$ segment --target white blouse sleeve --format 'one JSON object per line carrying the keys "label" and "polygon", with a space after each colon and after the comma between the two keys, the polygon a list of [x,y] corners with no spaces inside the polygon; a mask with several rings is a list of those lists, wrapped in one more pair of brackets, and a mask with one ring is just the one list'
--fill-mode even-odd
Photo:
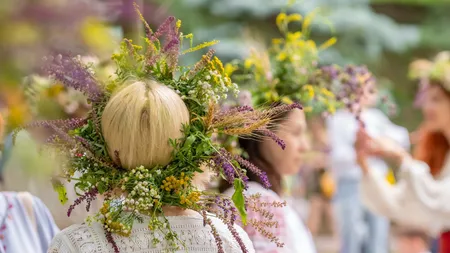
{"label": "white blouse sleeve", "polygon": [[430,232],[435,233],[444,228],[450,228],[450,178],[439,180],[435,180],[429,172],[429,168],[426,163],[411,159],[407,159],[402,163],[400,180],[397,185],[389,185],[384,178],[373,170],[363,177],[361,187],[361,191],[363,202],[369,209],[381,215],[386,216],[398,222],[416,226],[423,228],[427,228]]}

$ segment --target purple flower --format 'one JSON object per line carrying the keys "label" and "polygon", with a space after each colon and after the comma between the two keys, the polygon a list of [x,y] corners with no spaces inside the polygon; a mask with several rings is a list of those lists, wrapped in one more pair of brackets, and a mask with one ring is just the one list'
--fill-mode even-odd
{"label": "purple flower", "polygon": [[266,172],[263,171],[256,167],[255,165],[241,157],[237,155],[235,155],[234,158],[240,165],[248,169],[254,173],[258,177],[265,188],[269,189],[271,186],[271,185],[267,176]]}
{"label": "purple flower", "polygon": [[82,92],[87,96],[89,100],[94,101],[98,101],[102,98],[103,94],[97,81],[85,66],[84,66],[78,61],[69,56],[60,54],[55,57],[48,57],[43,68],[47,73],[55,79],[63,83],[65,86],[73,88]]}
{"label": "purple flower", "polygon": [[233,184],[235,177],[235,170],[234,168],[221,153],[218,153],[213,159],[214,162],[216,166],[222,168],[223,171],[227,181],[231,184]]}
{"label": "purple flower", "polygon": [[69,218],[71,214],[75,207],[85,201],[87,202],[86,210],[89,211],[91,203],[96,197],[98,193],[98,189],[95,187],[94,187],[83,195],[76,199],[73,204],[69,207],[67,214],[67,215]]}
{"label": "purple flower", "polygon": [[265,136],[269,137],[273,140],[284,150],[286,147],[286,145],[284,141],[280,138],[273,132],[267,129],[260,129],[256,131],[258,132]]}
{"label": "purple flower", "polygon": [[175,26],[174,20],[175,22],[175,17],[171,16],[170,16],[161,24],[157,30],[153,35],[151,38],[152,41],[156,40],[164,34],[168,32],[171,27],[171,26]]}
{"label": "purple flower", "polygon": [[120,252],[118,247],[112,236],[112,233],[108,231],[105,230],[105,235],[108,242],[111,243],[112,246],[114,250],[114,253],[118,253]]}

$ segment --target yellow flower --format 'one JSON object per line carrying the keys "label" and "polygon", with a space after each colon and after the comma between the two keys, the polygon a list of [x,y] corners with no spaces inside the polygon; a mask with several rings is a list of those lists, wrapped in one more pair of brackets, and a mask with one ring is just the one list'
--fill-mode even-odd
{"label": "yellow flower", "polygon": [[326,49],[326,48],[330,47],[336,43],[337,41],[336,37],[333,37],[331,38],[322,44],[320,45],[319,49],[322,50]]}
{"label": "yellow flower", "polygon": [[224,68],[222,63],[218,57],[214,56],[213,60],[220,74],[224,74]]}
{"label": "yellow flower", "polygon": [[277,56],[277,60],[279,61],[283,61],[287,59],[288,55],[284,52],[280,52]]}
{"label": "yellow flower", "polygon": [[181,20],[177,20],[176,25],[177,28],[180,28],[182,23],[182,21]]}
{"label": "yellow flower", "polygon": [[289,22],[300,21],[302,20],[302,16],[299,14],[297,13],[293,13],[295,14],[291,14],[287,17],[287,21]]}
{"label": "yellow flower", "polygon": [[282,26],[285,21],[287,16],[286,17],[286,13],[282,12],[281,13],[280,12],[276,18],[276,24],[280,30],[284,30],[282,28]]}
{"label": "yellow flower", "polygon": [[334,114],[336,111],[336,109],[334,105],[332,104],[328,104],[328,111],[332,114]]}
{"label": "yellow flower", "polygon": [[251,68],[254,64],[254,61],[251,59],[246,59],[244,63],[244,67],[247,69]]}
{"label": "yellow flower", "polygon": [[332,92],[325,88],[321,88],[321,93],[330,98],[334,98],[334,94]]}
{"label": "yellow flower", "polygon": [[[233,64],[229,63],[227,63],[224,68],[225,73],[227,76],[231,76],[234,72],[235,71],[239,68]],[[183,174],[182,176],[184,176]]]}
{"label": "yellow flower", "polygon": [[273,38],[272,41],[273,46],[274,45],[278,45],[283,43],[284,41],[284,39],[282,38]]}
{"label": "yellow flower", "polygon": [[285,97],[282,97],[281,101],[286,104],[292,104],[293,102],[289,97],[283,96]]}
{"label": "yellow flower", "polygon": [[297,40],[301,38],[302,34],[301,32],[297,32],[293,33],[289,32],[287,35],[287,40],[289,41],[293,41]]}
{"label": "yellow flower", "polygon": [[304,88],[308,93],[308,97],[311,98],[313,98],[315,95],[314,89],[313,89],[312,85],[305,85]]}
{"label": "yellow flower", "polygon": [[397,182],[396,181],[392,168],[391,170],[390,168],[386,176],[386,180],[389,184],[393,185]]}

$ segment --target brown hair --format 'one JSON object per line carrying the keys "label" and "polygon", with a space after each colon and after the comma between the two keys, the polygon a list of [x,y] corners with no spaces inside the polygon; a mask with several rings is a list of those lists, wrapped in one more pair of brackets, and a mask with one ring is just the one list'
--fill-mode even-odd
{"label": "brown hair", "polygon": [[[414,157],[419,160],[423,161],[428,164],[430,168],[430,172],[434,177],[439,175],[444,165],[445,159],[448,152],[450,148],[450,144],[442,132],[432,132],[428,131],[423,134],[423,136],[416,146],[414,152]],[[446,90],[439,84],[435,83],[431,85],[438,85],[445,93],[450,100],[450,92]]]}
{"label": "brown hair", "polygon": [[[248,160],[259,168],[263,171],[267,173],[267,176],[271,185],[271,189],[278,194],[282,194],[282,177],[276,170],[272,164],[263,157],[261,150],[261,145],[262,143],[261,138],[239,138],[239,144],[241,148],[245,151],[248,156]],[[276,122],[276,124],[271,125],[270,130],[276,130],[278,126],[288,118],[289,112],[288,112],[278,115],[272,119],[272,122]],[[224,192],[230,187],[228,182],[223,179],[220,183],[219,188],[220,192]],[[259,177],[250,171],[247,171],[247,175],[250,181],[258,182],[261,183]]]}

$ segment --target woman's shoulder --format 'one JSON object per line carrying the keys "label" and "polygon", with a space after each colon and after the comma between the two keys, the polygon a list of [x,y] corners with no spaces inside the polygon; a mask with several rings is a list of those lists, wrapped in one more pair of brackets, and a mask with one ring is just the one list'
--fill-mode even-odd
{"label": "woman's shoulder", "polygon": [[99,252],[96,245],[100,242],[100,238],[95,228],[98,226],[101,230],[101,225],[95,223],[90,225],[84,224],[75,224],[68,227],[63,230],[54,237],[50,246],[48,252],[55,253],[83,252],[90,253],[95,253]]}

